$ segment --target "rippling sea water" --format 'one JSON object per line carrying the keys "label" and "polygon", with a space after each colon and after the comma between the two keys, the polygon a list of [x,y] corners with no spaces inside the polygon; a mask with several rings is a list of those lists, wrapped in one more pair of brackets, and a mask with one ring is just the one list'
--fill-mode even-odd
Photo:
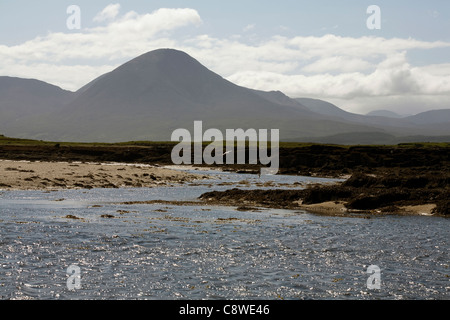
{"label": "rippling sea water", "polygon": [[[52,192],[34,191],[0,191],[0,299],[446,299],[450,298],[449,241],[449,220],[445,218],[422,216],[382,216],[369,219],[320,216],[297,210],[260,209],[251,211],[239,211],[232,207],[205,206],[201,205],[144,204],[124,205],[119,202],[149,200],[193,200],[206,191],[227,189],[237,186],[241,188],[254,188],[253,182],[263,179],[286,183],[326,182],[331,180],[302,177],[263,177],[206,171],[217,178],[187,186],[148,188],[70,190]],[[369,289],[367,267],[377,265],[380,269],[380,289]],[[70,265],[79,267],[79,288],[73,288],[74,274],[67,274]]]}

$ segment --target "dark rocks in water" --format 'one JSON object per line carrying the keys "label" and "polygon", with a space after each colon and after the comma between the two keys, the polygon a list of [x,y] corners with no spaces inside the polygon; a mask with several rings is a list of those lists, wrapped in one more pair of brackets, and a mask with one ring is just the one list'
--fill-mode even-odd
{"label": "dark rocks in water", "polygon": [[450,199],[445,199],[437,202],[437,206],[435,210],[436,213],[442,215],[449,215],[450,217]]}
{"label": "dark rocks in water", "polygon": [[247,206],[240,206],[235,209],[238,211],[255,211],[253,212],[259,211],[259,209],[255,207]]}
{"label": "dark rocks in water", "polygon": [[303,196],[305,190],[282,190],[278,189],[268,190],[244,190],[235,188],[224,191],[213,191],[202,194],[199,199],[206,201],[211,201],[223,203],[239,203],[240,207],[244,203],[256,203],[273,207],[277,207],[284,208],[293,206],[293,202],[300,200]]}
{"label": "dark rocks in water", "polygon": [[306,205],[334,201],[343,201],[348,209],[361,210],[378,210],[386,212],[395,212],[400,206],[410,206],[428,204],[437,204],[434,213],[440,215],[450,215],[450,201],[448,196],[450,192],[449,182],[450,172],[432,171],[424,173],[417,169],[399,169],[397,170],[386,170],[370,175],[358,172],[353,175],[345,182],[332,185],[317,185],[299,190],[285,189],[265,190],[248,190],[234,189],[223,191],[213,191],[202,194],[199,198],[205,201],[241,206],[249,203],[257,205],[279,208],[292,208],[297,207],[300,200]]}
{"label": "dark rocks in water", "polygon": [[339,201],[343,199],[347,199],[351,197],[353,193],[351,188],[332,186],[316,186],[311,188],[305,189],[304,193],[303,202],[305,204],[313,204],[331,201]]}
{"label": "dark rocks in water", "polygon": [[71,214],[67,215],[66,214],[65,218],[70,219],[78,220],[82,218],[80,218],[74,215],[69,215]]}
{"label": "dark rocks in water", "polygon": [[408,192],[385,192],[387,193],[382,193],[378,195],[365,195],[357,196],[349,201],[346,206],[350,209],[367,210],[377,209],[392,205],[393,204],[403,200],[408,200],[409,196]]}

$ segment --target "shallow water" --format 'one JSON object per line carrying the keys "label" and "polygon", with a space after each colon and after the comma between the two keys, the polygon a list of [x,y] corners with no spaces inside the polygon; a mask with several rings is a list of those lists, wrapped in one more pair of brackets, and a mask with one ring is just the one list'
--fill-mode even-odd
{"label": "shallow water", "polygon": [[[322,299],[446,299],[450,298],[449,267],[449,220],[444,218],[419,216],[409,217],[392,216],[376,217],[369,219],[319,216],[302,211],[263,209],[252,211],[238,211],[233,207],[218,207],[198,205],[182,206],[163,204],[122,205],[122,201],[159,200],[195,200],[202,192],[228,189],[233,187],[254,188],[254,182],[272,180],[276,183],[310,183],[332,181],[328,179],[273,176],[266,177],[209,171],[200,173],[215,175],[220,180],[202,181],[188,186],[149,188],[70,190],[53,192],[31,191],[0,191],[0,299]],[[367,284],[369,265],[377,265],[380,269],[380,289],[369,289]],[[80,288],[74,288],[74,275],[66,273],[70,265],[78,266],[80,272]],[[68,214],[80,219],[71,219]]]}

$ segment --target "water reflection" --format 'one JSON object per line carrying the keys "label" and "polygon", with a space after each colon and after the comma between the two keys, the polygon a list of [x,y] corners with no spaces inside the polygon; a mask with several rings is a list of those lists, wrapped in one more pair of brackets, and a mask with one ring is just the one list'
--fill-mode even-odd
{"label": "water reflection", "polygon": [[[205,191],[228,189],[233,187],[252,188],[262,179],[284,188],[295,182],[299,188],[308,183],[331,181],[302,177],[292,177],[245,175],[204,171],[204,174],[214,175],[213,179],[199,181],[187,188],[182,186],[138,189],[113,189],[67,190],[54,192],[30,191],[11,191],[0,194],[0,299],[179,299],[331,299],[447,299],[449,290],[448,247],[448,219],[433,217],[401,217],[389,216],[366,219],[318,216],[299,211],[264,209],[249,211],[237,211],[231,207],[180,206],[167,204],[147,204],[125,205],[119,203],[125,201],[160,200],[193,200]],[[369,265],[378,265],[381,269],[381,290],[368,290],[366,283],[368,276],[366,272]],[[81,269],[81,289],[72,291],[67,288],[67,268],[74,263]]]}

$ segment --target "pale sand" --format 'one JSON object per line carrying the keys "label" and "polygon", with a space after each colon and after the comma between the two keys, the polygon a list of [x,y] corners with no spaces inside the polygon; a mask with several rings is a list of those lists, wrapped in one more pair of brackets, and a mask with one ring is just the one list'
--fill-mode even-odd
{"label": "pale sand", "polygon": [[[302,200],[297,202],[299,208],[313,213],[318,213],[330,215],[342,215],[346,213],[361,213],[359,214],[370,213],[381,214],[381,210],[350,210],[345,207],[345,202],[340,201],[338,202],[333,201],[314,204],[306,205],[302,204]],[[430,216],[434,215],[433,211],[436,207],[436,204],[425,204],[423,205],[415,205],[399,207],[399,211],[391,212],[395,214],[406,215],[419,215]]]}
{"label": "pale sand", "polygon": [[404,212],[408,214],[421,215],[429,216],[433,215],[433,211],[436,207],[436,204],[424,204],[426,205],[422,205],[408,206],[400,207],[400,209],[406,211]]}
{"label": "pale sand", "polygon": [[337,202],[333,201],[307,205],[302,203],[300,200],[298,203],[300,209],[316,213],[331,214],[340,214],[345,213],[347,212],[347,208],[345,207],[344,202]]}
{"label": "pale sand", "polygon": [[129,187],[151,187],[176,184],[180,183],[189,182],[204,178],[203,175],[192,174],[181,171],[146,165],[85,163],[43,162],[13,161],[5,160],[0,160],[0,189],[7,190],[48,190],[82,188],[106,188]]}

